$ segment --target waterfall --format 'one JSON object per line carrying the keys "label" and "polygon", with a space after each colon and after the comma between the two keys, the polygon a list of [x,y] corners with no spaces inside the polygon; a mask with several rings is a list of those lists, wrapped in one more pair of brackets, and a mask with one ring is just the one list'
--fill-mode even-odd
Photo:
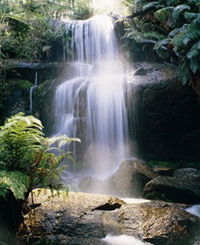
{"label": "waterfall", "polygon": [[36,70],[35,75],[35,81],[33,86],[31,86],[30,90],[30,94],[29,99],[30,103],[29,112],[32,113],[33,109],[33,93],[35,89],[38,85],[38,73]]}
{"label": "waterfall", "polygon": [[74,66],[76,71],[73,77],[57,87],[55,94],[55,118],[56,122],[55,129],[56,135],[65,134],[72,137],[80,137],[82,141],[82,146],[84,154],[84,160],[89,166],[89,170],[95,175],[103,177],[111,173],[118,167],[120,162],[126,157],[127,144],[128,140],[127,123],[127,115],[125,106],[124,89],[126,82],[125,66],[121,60],[117,45],[117,41],[115,36],[113,23],[111,18],[105,15],[97,15],[87,20],[81,21],[70,21],[66,22],[66,28],[71,30],[71,34],[70,45],[66,42],[66,47],[71,47],[72,52],[69,58]]}

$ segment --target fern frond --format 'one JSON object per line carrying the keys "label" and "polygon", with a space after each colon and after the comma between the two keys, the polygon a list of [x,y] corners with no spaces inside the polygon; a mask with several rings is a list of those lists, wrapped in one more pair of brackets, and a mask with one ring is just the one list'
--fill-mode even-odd
{"label": "fern frond", "polygon": [[190,9],[191,9],[189,5],[183,4],[179,5],[178,6],[174,8],[172,15],[173,18],[177,21],[179,19],[180,15],[186,11],[190,11]]}
{"label": "fern frond", "polygon": [[188,24],[183,25],[182,27],[173,29],[168,35],[169,38],[173,38],[178,34],[182,32],[186,31],[187,27],[188,29]]}
{"label": "fern frond", "polygon": [[174,9],[174,7],[164,7],[166,8],[162,8],[154,12],[154,16],[162,23],[166,22],[166,20],[170,17],[172,17],[172,13]]}
{"label": "fern frond", "polygon": [[144,4],[143,9],[143,11],[151,10],[151,9],[155,8],[159,9],[158,8],[164,7],[164,5],[162,5],[158,2],[160,1],[154,1],[146,4]]}
{"label": "fern frond", "polygon": [[188,51],[186,57],[189,59],[193,58],[200,55],[200,41],[199,41],[195,43],[189,51],[189,53]]}
{"label": "fern frond", "polygon": [[143,35],[143,36],[145,39],[156,40],[161,40],[165,38],[165,36],[157,32],[145,32]]}
{"label": "fern frond", "polygon": [[[196,56],[195,58],[191,58],[190,61],[190,69],[191,69],[193,73],[195,73],[200,70],[200,65],[199,67],[200,61]],[[200,54],[200,52],[198,52],[198,57]]]}
{"label": "fern frond", "polygon": [[185,19],[190,22],[196,19],[200,18],[200,13],[196,13],[186,12],[184,14]]}
{"label": "fern frond", "polygon": [[14,195],[17,200],[24,200],[25,198],[25,193],[27,192],[28,188],[28,176],[18,171],[16,171],[8,172],[4,170],[1,170],[0,173],[0,188],[4,188],[9,189],[13,192]]}

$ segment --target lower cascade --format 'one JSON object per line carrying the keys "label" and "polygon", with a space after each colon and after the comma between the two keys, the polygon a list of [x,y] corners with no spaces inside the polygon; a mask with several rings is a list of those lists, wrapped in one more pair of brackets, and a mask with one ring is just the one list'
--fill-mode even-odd
{"label": "lower cascade", "polygon": [[[70,43],[65,44],[72,49],[72,53],[69,59],[75,71],[71,78],[57,87],[55,95],[55,118],[56,122],[55,129],[56,135],[66,134],[71,137],[79,137],[82,141],[81,145],[82,149],[84,162],[89,165],[89,171],[94,175],[103,178],[115,171],[121,161],[127,157],[128,153],[128,130],[124,91],[127,82],[126,71],[126,66],[123,62],[118,50],[116,37],[114,31],[114,26],[111,18],[105,15],[97,15],[87,20],[81,21],[70,21],[66,22],[66,28],[70,29],[71,35]],[[78,149],[74,145],[74,150],[77,154]],[[84,132],[84,137],[81,136]]]}

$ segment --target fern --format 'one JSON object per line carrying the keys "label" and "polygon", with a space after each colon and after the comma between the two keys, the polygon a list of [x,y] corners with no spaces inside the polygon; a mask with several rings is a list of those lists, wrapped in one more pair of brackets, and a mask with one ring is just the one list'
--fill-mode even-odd
{"label": "fern", "polygon": [[[75,141],[80,142],[80,140],[76,138],[70,138],[66,136],[62,136],[51,138],[45,138],[43,132],[42,133],[43,126],[40,121],[32,116],[26,116],[22,113],[19,113],[6,120],[5,124],[0,129],[0,172],[4,174],[6,173],[6,178],[0,178],[0,183],[6,186],[13,191],[14,195],[19,199],[17,191],[19,188],[20,193],[25,192],[25,187],[27,188],[27,192],[29,192],[35,188],[41,186],[61,186],[60,175],[62,169],[60,166],[61,161],[66,158],[72,160],[72,153],[64,151],[64,145]],[[22,175],[28,176],[28,183],[23,186],[23,177],[20,182],[20,176],[24,176]],[[12,179],[17,173],[16,180],[19,180],[19,187]],[[12,189],[16,185],[17,189]],[[53,152],[56,151],[56,154]]]}
{"label": "fern", "polygon": [[183,25],[182,27],[173,29],[168,35],[169,38],[173,38],[178,34],[182,32],[185,32],[188,26],[187,24]]}
{"label": "fern", "polygon": [[148,3],[143,6],[143,11],[151,10],[155,8],[157,9],[161,7],[165,7],[162,5],[157,1],[153,1],[153,2]]}
{"label": "fern", "polygon": [[157,32],[145,32],[143,35],[143,36],[145,39],[156,40],[163,40],[161,39],[165,38],[165,36]]}
{"label": "fern", "polygon": [[164,39],[157,42],[154,47],[154,51],[155,49],[157,53],[161,58],[167,59],[165,58],[169,57],[170,54],[167,47],[170,43],[170,39],[166,38],[168,39]]}
{"label": "fern", "polygon": [[[200,70],[199,63],[200,65],[200,59],[199,61],[198,57],[196,57],[194,58],[190,58],[190,68],[193,73],[195,73]],[[199,56],[200,54],[200,53],[199,51],[197,56]]]}
{"label": "fern", "polygon": [[188,65],[186,61],[185,61],[180,65],[179,70],[179,74],[180,80],[182,84],[183,85],[185,86],[188,82],[190,79],[190,72],[188,68]]}
{"label": "fern", "polygon": [[9,189],[10,190],[14,193],[13,194],[17,200],[24,200],[25,198],[25,194],[28,190],[28,176],[18,171],[15,171],[9,172],[1,170],[0,173],[0,188],[2,191],[2,193],[6,193],[3,190]]}
{"label": "fern", "polygon": [[196,57],[200,55],[200,41],[199,41],[195,43],[189,51],[188,53],[187,51],[187,55],[186,55],[188,59],[190,59]]}
{"label": "fern", "polygon": [[189,5],[183,4],[179,5],[178,6],[174,8],[172,15],[173,18],[177,21],[182,13],[186,11],[190,11],[190,9],[191,9]]}
{"label": "fern", "polygon": [[190,22],[196,19],[199,19],[200,17],[200,13],[196,13],[186,12],[184,14],[185,19]]}
{"label": "fern", "polygon": [[172,17],[172,13],[174,9],[174,7],[164,7],[166,8],[162,8],[154,12],[154,16],[161,22],[163,23],[167,21],[167,19]]}

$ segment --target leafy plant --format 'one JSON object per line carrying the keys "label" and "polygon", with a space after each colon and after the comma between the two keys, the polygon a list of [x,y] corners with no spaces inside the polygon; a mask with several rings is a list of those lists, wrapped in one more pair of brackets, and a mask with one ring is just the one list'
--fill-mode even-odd
{"label": "leafy plant", "polygon": [[[3,186],[12,190],[16,197],[22,197],[22,192],[26,192],[26,197],[34,188],[42,186],[45,187],[61,187],[59,168],[61,161],[65,158],[73,159],[70,152],[65,153],[61,148],[73,141],[80,141],[76,138],[70,138],[66,136],[62,136],[53,138],[45,138],[42,131],[43,127],[40,121],[32,116],[26,116],[22,113],[19,113],[8,119],[0,129],[0,186]],[[17,184],[14,180],[16,178]],[[19,187],[17,183],[19,183],[20,187]],[[19,194],[17,191],[19,188]]]}
{"label": "leafy plant", "polygon": [[12,190],[13,194],[17,200],[24,200],[25,198],[25,193],[27,193],[28,181],[28,176],[25,174],[19,171],[12,171],[0,170],[0,186],[1,192],[0,196],[2,196],[4,192],[5,194],[6,189]]}

